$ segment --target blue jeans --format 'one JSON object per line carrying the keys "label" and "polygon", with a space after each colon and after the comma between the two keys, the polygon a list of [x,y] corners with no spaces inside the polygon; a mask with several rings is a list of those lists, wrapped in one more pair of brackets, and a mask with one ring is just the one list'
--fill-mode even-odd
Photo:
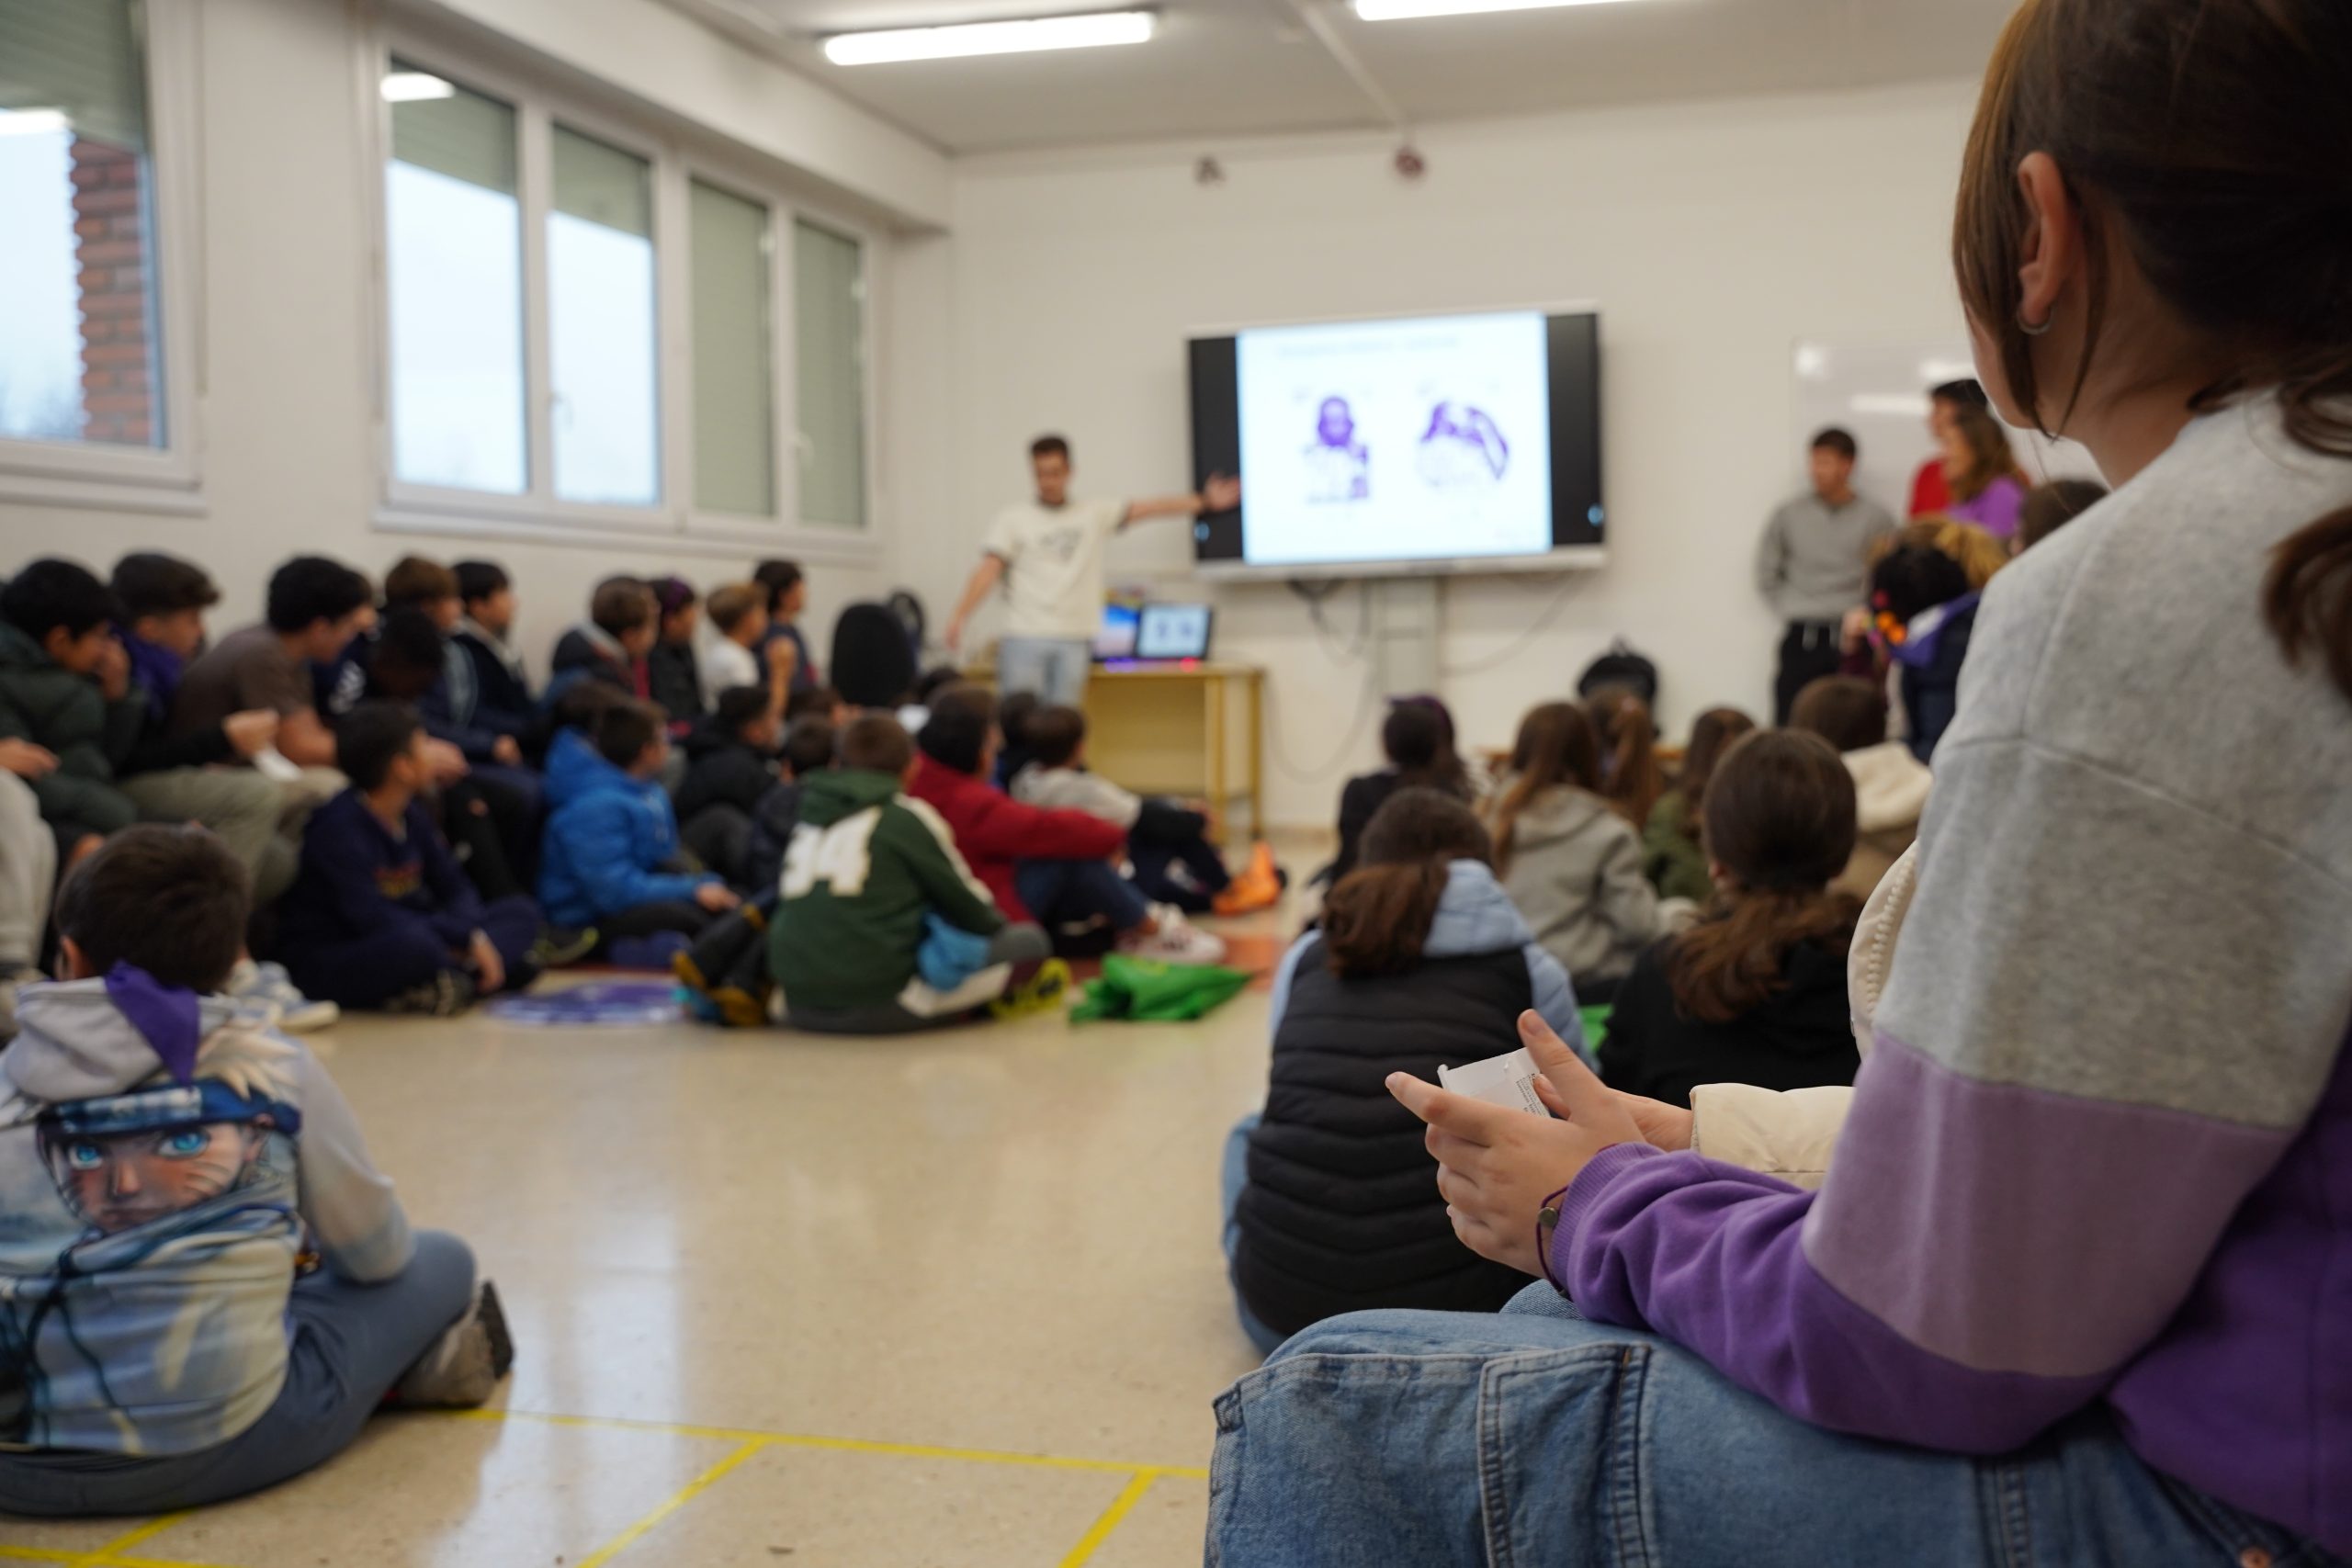
{"label": "blue jeans", "polygon": [[1015,888],[1035,919],[1051,934],[1064,927],[1102,920],[1114,931],[1124,932],[1141,923],[1150,914],[1150,902],[1110,864],[1101,860],[1034,860],[1020,862],[1015,868]]}
{"label": "blue jeans", "polygon": [[1081,706],[1091,665],[1091,647],[1087,639],[1008,637],[1001,638],[997,650],[997,678],[1001,694],[1009,695],[1018,692],[1035,693],[1045,705]]}
{"label": "blue jeans", "polygon": [[463,1241],[446,1233],[418,1232],[409,1267],[392,1280],[364,1286],[322,1272],[295,1282],[288,1303],[288,1362],[286,1382],[275,1402],[254,1425],[227,1442],[193,1453],[146,1457],[58,1450],[0,1454],[0,1513],[52,1517],[153,1514],[202,1506],[257,1492],[311,1470],[349,1446],[392,1385],[466,1313],[475,1295],[475,1261]]}
{"label": "blue jeans", "polygon": [[1738,1563],[1743,1568],[1842,1568],[1885,1564],[2038,1568],[2075,1564],[2323,1563],[2327,1554],[2149,1470],[2127,1449],[2103,1408],[2083,1411],[2017,1453],[1984,1460],[1847,1437],[1807,1425],[1730,1384],[1703,1361],[1655,1335],[1581,1321],[1548,1287],[1536,1285],[1496,1316],[1390,1310],[1348,1314],[1305,1330],[1215,1403],[1219,1432],[1211,1481],[1208,1568],[1360,1568],[1393,1564],[1565,1568]]}
{"label": "blue jeans", "polygon": [[[1250,1112],[1239,1120],[1229,1134],[1224,1150],[1221,1177],[1223,1225],[1222,1247],[1229,1266],[1237,1247],[1238,1236],[1238,1203],[1247,1184],[1249,1139],[1262,1119],[1260,1112]],[[1271,1355],[1283,1341],[1284,1337],[1256,1318],[1236,1286],[1235,1307],[1242,1330],[1261,1355]]]}

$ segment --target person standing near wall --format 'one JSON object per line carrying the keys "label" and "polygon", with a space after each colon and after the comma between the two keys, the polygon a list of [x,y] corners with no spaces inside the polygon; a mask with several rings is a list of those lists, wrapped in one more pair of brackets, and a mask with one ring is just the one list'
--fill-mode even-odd
{"label": "person standing near wall", "polygon": [[1837,673],[1841,657],[1842,620],[1863,599],[1871,547],[1896,531],[1896,522],[1881,504],[1858,495],[1851,483],[1859,451],[1851,434],[1831,426],[1815,434],[1810,450],[1812,491],[1785,502],[1769,520],[1758,547],[1756,569],[1758,587],[1786,624],[1780,650],[1775,696],[1775,723],[1785,725],[1797,693],[1815,679]]}
{"label": "person standing near wall", "polygon": [[1001,511],[983,542],[983,554],[945,630],[949,652],[959,652],[963,631],[971,615],[1001,581],[1009,603],[1008,626],[998,651],[998,683],[1001,693],[1032,692],[1048,705],[1080,706],[1091,664],[1091,648],[1105,602],[1102,554],[1107,538],[1131,524],[1160,518],[1191,519],[1238,504],[1239,479],[1213,475],[1200,492],[1133,502],[1070,499],[1070,446],[1061,435],[1045,435],[1030,446],[1036,498]]}
{"label": "person standing near wall", "polygon": [[1942,383],[1930,389],[1927,425],[1939,451],[1923,462],[1915,473],[1906,516],[1913,519],[1943,514],[1952,502],[1942,452],[1948,435],[1965,409],[1985,410],[1987,399],[1981,384],[1972,378]]}

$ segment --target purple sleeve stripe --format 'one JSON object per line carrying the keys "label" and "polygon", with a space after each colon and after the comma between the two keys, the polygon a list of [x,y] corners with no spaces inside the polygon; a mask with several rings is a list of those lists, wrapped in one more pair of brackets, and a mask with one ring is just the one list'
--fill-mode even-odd
{"label": "purple sleeve stripe", "polygon": [[1806,1259],[1800,1241],[1804,1217],[1818,1197],[1740,1168],[1628,1145],[1606,1150],[1589,1166],[1567,1195],[1555,1245],[1555,1265],[1583,1313],[1596,1321],[1651,1328],[1702,1357],[1731,1380],[1804,1420],[1834,1429],[1954,1451],[1989,1454],[2009,1451],[2095,1397],[2107,1382],[2106,1373],[2062,1379],[1973,1371],[1919,1348],[1829,1287]]}
{"label": "purple sleeve stripe", "polygon": [[2294,1133],[1966,1077],[1882,1032],[1861,1072],[1827,1180],[1804,1226],[1804,1251],[1829,1286],[1917,1345],[1968,1368],[2055,1377],[2083,1375],[2115,1367],[2153,1338],[2180,1304],[2239,1202],[2281,1156]]}

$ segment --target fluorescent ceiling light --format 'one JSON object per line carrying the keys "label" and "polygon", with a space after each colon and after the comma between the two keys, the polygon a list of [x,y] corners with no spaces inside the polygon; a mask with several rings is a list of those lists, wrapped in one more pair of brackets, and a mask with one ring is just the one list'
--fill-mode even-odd
{"label": "fluorescent ceiling light", "polygon": [[823,47],[827,58],[837,65],[854,65],[1143,43],[1152,39],[1156,17],[1148,11],[1128,11],[842,34],[829,39]]}
{"label": "fluorescent ceiling light", "polygon": [[1357,16],[1367,22],[1562,7],[1571,6],[1615,3],[1615,0],[1353,0]]}
{"label": "fluorescent ceiling light", "polygon": [[431,73],[413,72],[395,72],[383,76],[380,85],[381,98],[386,102],[396,103],[446,99],[454,96],[456,89],[450,82]]}
{"label": "fluorescent ceiling light", "polygon": [[16,110],[0,110],[0,136],[41,134],[62,132],[69,129],[69,119],[61,108],[31,108]]}

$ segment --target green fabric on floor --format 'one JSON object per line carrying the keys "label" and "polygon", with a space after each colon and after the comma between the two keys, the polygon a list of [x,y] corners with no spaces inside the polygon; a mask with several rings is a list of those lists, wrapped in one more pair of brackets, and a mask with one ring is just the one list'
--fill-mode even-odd
{"label": "green fabric on floor", "polygon": [[1069,1011],[1072,1023],[1111,1019],[1136,1021],[1180,1021],[1199,1019],[1233,998],[1249,984],[1250,976],[1242,971],[1218,966],[1178,965],[1114,953],[1104,958],[1102,976],[1089,983],[1080,1000]]}
{"label": "green fabric on floor", "polygon": [[1607,1035],[1609,1024],[1613,1011],[1613,1003],[1593,1006],[1586,1006],[1579,1009],[1587,1046],[1597,1055]]}

